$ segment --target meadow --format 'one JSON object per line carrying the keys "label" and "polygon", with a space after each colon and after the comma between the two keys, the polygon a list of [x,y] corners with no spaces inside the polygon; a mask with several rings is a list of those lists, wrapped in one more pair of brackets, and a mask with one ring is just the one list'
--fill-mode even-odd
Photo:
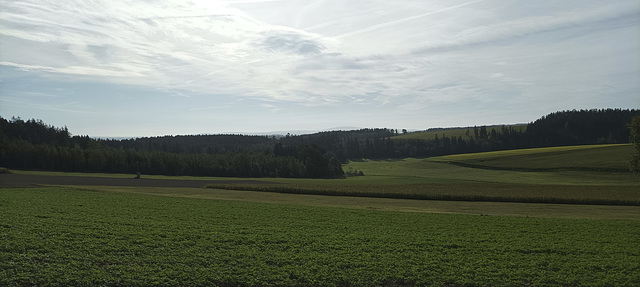
{"label": "meadow", "polygon": [[345,180],[279,180],[276,185],[214,184],[210,188],[241,190],[248,190],[308,194],[414,199],[504,202],[583,204],[621,205],[640,206],[640,178],[624,169],[632,150],[631,145],[595,145],[529,149],[446,156],[429,158],[411,158],[395,160],[373,160],[351,161],[345,168],[364,172],[365,176],[349,178]]}
{"label": "meadow", "polygon": [[598,145],[566,146],[542,148],[510,150],[472,154],[465,154],[444,156],[433,158],[434,161],[453,163],[459,163],[481,168],[488,168],[512,170],[535,171],[551,171],[558,170],[618,172],[626,172],[630,169],[628,163],[630,156],[633,152],[633,146],[629,144],[615,144],[611,145]]}
{"label": "meadow", "polygon": [[[0,286],[330,286],[640,286],[640,177],[621,170],[630,149],[628,145],[607,145],[548,148],[396,160],[366,160],[349,162],[344,168],[361,170],[366,175],[339,179],[261,179],[265,184],[246,184],[247,179],[236,179],[237,183],[213,184],[206,188],[186,188],[107,186],[58,186],[27,188],[0,188]],[[17,174],[83,176],[88,174],[30,171],[11,171]],[[202,186],[230,178],[187,177],[202,180]],[[131,175],[89,174],[93,177],[131,178]],[[145,176],[145,178],[179,179],[186,177]]]}
{"label": "meadow", "polygon": [[640,220],[562,219],[391,212],[343,208],[199,199],[97,191],[88,189],[64,187],[0,188],[0,286],[202,286],[394,286],[403,285],[448,286],[640,286]]}

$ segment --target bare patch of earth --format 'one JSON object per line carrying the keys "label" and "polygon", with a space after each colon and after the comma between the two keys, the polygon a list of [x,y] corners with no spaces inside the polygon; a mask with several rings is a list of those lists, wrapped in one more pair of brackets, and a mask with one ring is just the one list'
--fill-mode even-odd
{"label": "bare patch of earth", "polygon": [[151,179],[119,178],[97,177],[61,176],[37,175],[13,174],[0,174],[0,188],[5,187],[31,187],[41,185],[79,185],[86,186],[90,185],[101,186],[116,186],[139,187],[182,187],[203,188],[209,184],[274,184],[271,182],[252,180],[244,180],[240,179],[228,180],[189,180],[167,179]]}

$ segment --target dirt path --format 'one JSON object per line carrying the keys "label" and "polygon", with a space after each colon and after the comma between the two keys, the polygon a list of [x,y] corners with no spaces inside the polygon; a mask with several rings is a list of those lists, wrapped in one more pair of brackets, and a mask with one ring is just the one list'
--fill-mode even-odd
{"label": "dirt path", "polygon": [[142,187],[191,187],[202,188],[209,184],[267,184],[271,182],[251,180],[186,180],[164,179],[153,179],[115,178],[101,177],[59,176],[37,175],[14,174],[0,174],[0,187],[28,187],[40,185],[76,185],[115,186]]}

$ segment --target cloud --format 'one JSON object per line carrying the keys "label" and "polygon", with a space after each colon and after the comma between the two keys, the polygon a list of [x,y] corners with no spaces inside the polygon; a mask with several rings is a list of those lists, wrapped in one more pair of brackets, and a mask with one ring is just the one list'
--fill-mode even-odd
{"label": "cloud", "polygon": [[453,33],[441,41],[425,45],[417,51],[426,53],[436,51],[448,50],[476,45],[508,40],[513,41],[518,38],[527,37],[537,34],[551,32],[563,29],[576,29],[592,23],[603,22],[614,20],[619,20],[626,17],[633,17],[637,18],[640,14],[638,4],[628,1],[618,3],[614,5],[608,5],[571,10],[566,12],[549,11],[544,15],[531,15],[511,20],[491,22],[483,25],[474,25],[460,30],[456,33]]}
{"label": "cloud", "polygon": [[272,30],[270,31],[260,32],[258,41],[256,39],[256,44],[261,50],[269,52],[280,52],[292,54],[307,55],[319,54],[325,49],[324,45],[310,37],[303,35],[298,32],[278,30]]}
{"label": "cloud", "polygon": [[[71,0],[62,2],[42,1],[7,1],[0,3],[0,64],[56,78],[139,86],[159,91],[158,97],[174,95],[176,99],[186,101],[204,98],[205,103],[189,107],[195,111],[203,107],[218,107],[215,100],[223,96],[254,100],[271,109],[279,109],[281,102],[294,103],[304,107],[381,107],[401,111],[422,111],[460,102],[470,105],[488,105],[506,102],[524,107],[536,98],[551,99],[564,95],[590,102],[583,94],[590,90],[605,95],[620,94],[637,91],[638,84],[630,79],[638,75],[638,38],[640,5],[632,1],[553,1],[517,2],[488,0],[478,1],[369,1],[323,1],[305,2],[291,0],[271,1],[163,1],[159,3],[140,1],[88,1]],[[621,87],[616,90],[598,88],[606,86]]]}
{"label": "cloud", "polygon": [[377,30],[398,25],[421,18],[431,15],[444,12],[462,7],[473,4],[484,0],[475,0],[473,1],[465,2],[460,4],[449,6],[424,13],[404,17],[390,21],[376,24],[368,27],[352,31],[336,36],[337,38],[341,38],[353,36],[358,34],[371,32]]}
{"label": "cloud", "polygon": [[243,12],[217,2],[199,1],[194,2],[170,1],[163,2],[163,7],[142,2],[114,1],[75,2],[69,1],[62,5],[46,2],[27,2],[5,3],[6,17],[0,18],[0,31],[6,51],[0,59],[4,65],[35,71],[92,78],[99,81],[148,86],[166,89],[183,89],[182,94],[190,92],[207,93],[233,93],[239,96],[260,97],[297,101],[306,98],[295,95],[296,91],[304,89],[298,81],[288,73],[298,60],[291,59],[291,55],[312,56],[326,52],[333,44],[330,40],[314,34],[290,28],[263,23],[248,16]]}
{"label": "cloud", "polygon": [[[49,101],[49,99],[46,99],[48,103],[44,104],[42,100],[38,101],[27,99],[23,97],[14,97],[6,95],[0,98],[0,100],[4,105],[9,106],[17,106],[26,107],[37,110],[42,111],[53,111],[66,113],[83,114],[90,114],[94,112],[91,108],[87,106],[77,102],[66,102],[60,103],[59,100],[55,101]],[[31,98],[44,98],[39,95],[34,95],[34,97],[28,97]]]}

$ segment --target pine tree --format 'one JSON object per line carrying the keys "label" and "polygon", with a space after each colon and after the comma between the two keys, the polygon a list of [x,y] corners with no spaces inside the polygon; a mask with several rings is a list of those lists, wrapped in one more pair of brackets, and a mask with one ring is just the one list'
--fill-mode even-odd
{"label": "pine tree", "polygon": [[635,150],[634,154],[631,159],[630,164],[630,170],[640,175],[640,116],[635,116],[632,120],[630,127],[630,141],[634,146],[634,150]]}

